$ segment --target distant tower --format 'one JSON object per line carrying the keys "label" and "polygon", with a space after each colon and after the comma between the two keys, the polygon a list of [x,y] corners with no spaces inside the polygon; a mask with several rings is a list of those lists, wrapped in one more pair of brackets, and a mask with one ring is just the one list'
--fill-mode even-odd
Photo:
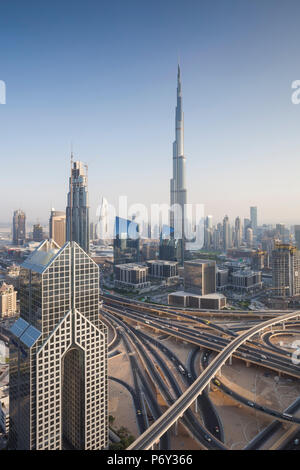
{"label": "distant tower", "polygon": [[65,244],[66,240],[66,216],[65,212],[61,211],[57,211],[53,208],[52,208],[49,221],[49,238],[53,240],[61,247]]}
{"label": "distant tower", "polygon": [[44,238],[43,227],[38,223],[34,225],[33,226],[33,240],[37,242],[39,242],[43,240]]}
{"label": "distant tower", "polygon": [[182,96],[181,81],[180,68],[178,64],[177,87],[177,101],[175,123],[175,140],[173,144],[173,176],[170,182],[170,202],[172,207],[174,204],[178,205],[181,210],[174,213],[171,210],[170,217],[170,225],[175,229],[174,237],[176,240],[176,231],[181,230],[180,242],[181,248],[177,259],[183,266],[185,245],[184,238],[184,232],[185,216],[184,207],[187,202],[186,177],[185,171],[186,163],[186,159],[184,155],[184,119],[182,107]]}
{"label": "distant tower", "polygon": [[231,247],[230,230],[229,219],[227,215],[226,214],[223,220],[223,249],[225,253],[229,247],[230,249]]}
{"label": "distant tower", "polygon": [[107,198],[102,197],[99,218],[96,229],[97,233],[97,238],[102,241],[103,244],[106,239],[107,241],[108,233],[108,203],[106,199]]}
{"label": "distant tower", "polygon": [[66,237],[67,241],[75,241],[78,245],[82,247],[85,252],[89,253],[89,242],[90,238],[89,233],[90,228],[89,221],[88,191],[87,188],[87,170],[84,164],[79,161],[71,162],[71,176],[69,182],[70,186],[66,211]]}
{"label": "distant tower", "polygon": [[20,210],[16,210],[14,213],[13,218],[13,244],[16,245],[22,245],[25,243],[26,237],[26,216],[24,212]]}
{"label": "distant tower", "polygon": [[294,226],[295,242],[296,246],[299,251],[300,249],[300,225],[296,225]]}
{"label": "distant tower", "polygon": [[242,238],[242,228],[241,221],[240,217],[236,217],[235,222],[235,236],[234,241],[235,247],[239,248],[241,246]]}
{"label": "distant tower", "polygon": [[247,247],[250,248],[253,246],[253,229],[249,227],[248,227],[246,231],[246,239]]}
{"label": "distant tower", "polygon": [[251,208],[250,206],[250,215],[251,225],[253,232],[253,233],[256,237],[257,233],[257,208],[256,206],[252,206]]}

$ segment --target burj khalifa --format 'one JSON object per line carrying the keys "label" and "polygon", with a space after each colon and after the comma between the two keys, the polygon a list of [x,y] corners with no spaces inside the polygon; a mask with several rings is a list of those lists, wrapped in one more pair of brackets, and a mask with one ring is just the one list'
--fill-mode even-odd
{"label": "burj khalifa", "polygon": [[181,245],[180,250],[179,260],[183,265],[184,251],[184,245],[185,205],[187,202],[186,177],[186,159],[184,155],[184,117],[182,107],[182,94],[180,68],[178,64],[177,87],[177,100],[175,122],[175,140],[173,144],[173,176],[170,182],[170,199],[171,207],[175,208],[170,213],[170,224],[173,229],[174,227],[174,238],[178,240],[179,244]]}

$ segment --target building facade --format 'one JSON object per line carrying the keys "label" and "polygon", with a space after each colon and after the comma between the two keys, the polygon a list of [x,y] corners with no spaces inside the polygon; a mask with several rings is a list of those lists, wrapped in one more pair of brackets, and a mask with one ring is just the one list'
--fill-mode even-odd
{"label": "building facade", "polygon": [[33,240],[37,242],[42,241],[44,238],[43,227],[39,224],[35,224],[33,227]]}
{"label": "building facade", "polygon": [[146,263],[149,268],[149,275],[150,277],[162,279],[178,277],[178,262],[174,261],[156,260],[150,260]]}
{"label": "building facade", "polygon": [[149,267],[138,264],[132,263],[124,264],[115,266],[115,286],[123,287],[127,287],[135,289],[139,289],[149,287],[150,283],[148,279],[148,273]]}
{"label": "building facade", "polygon": [[283,297],[300,295],[300,252],[295,248],[297,247],[287,244],[283,244],[277,243],[272,253],[272,275],[273,291],[275,295]]}
{"label": "building facade", "polygon": [[125,219],[116,216],[115,225],[115,229],[113,246],[114,256],[114,266],[121,264],[130,263],[138,263],[140,260],[140,247],[139,228],[136,222]]}
{"label": "building facade", "polygon": [[195,293],[199,295],[204,295],[214,293],[216,292],[216,262],[211,260],[204,260],[199,259],[195,260],[185,261],[184,266],[184,291],[189,292]]}
{"label": "building facade", "polygon": [[66,216],[65,212],[61,211],[57,211],[53,208],[51,211],[49,222],[49,238],[53,240],[61,247],[65,244],[66,240]]}
{"label": "building facade", "polygon": [[26,238],[26,216],[24,212],[20,210],[18,210],[14,212],[13,219],[13,244],[16,245],[24,245]]}
{"label": "building facade", "polygon": [[175,259],[183,266],[185,243],[184,238],[185,230],[184,230],[186,222],[185,217],[185,205],[187,202],[186,177],[186,159],[184,155],[184,118],[182,104],[182,92],[180,68],[178,64],[177,87],[177,100],[175,122],[175,140],[173,144],[173,175],[170,184],[170,205],[175,209],[170,211],[170,224],[174,231],[172,235],[178,242],[181,246],[181,249],[175,254],[180,255]]}
{"label": "building facade", "polygon": [[81,161],[72,162],[71,175],[69,181],[69,191],[67,200],[66,217],[66,241],[75,241],[84,251],[89,252],[89,248],[90,236],[89,232],[90,228],[89,217],[88,194],[87,185],[87,172],[86,167]]}
{"label": "building facade", "polygon": [[11,328],[12,338],[10,348],[10,428],[9,445],[10,449],[41,450],[79,449],[88,450],[98,450],[107,448],[107,331],[99,316],[99,269],[83,249],[75,242],[66,243],[61,249],[54,241],[45,240],[26,260],[21,267],[20,278],[21,316]]}
{"label": "building facade", "polygon": [[3,318],[13,316],[17,313],[17,293],[14,289],[14,285],[8,285],[5,283],[3,283],[0,288],[0,318]]}

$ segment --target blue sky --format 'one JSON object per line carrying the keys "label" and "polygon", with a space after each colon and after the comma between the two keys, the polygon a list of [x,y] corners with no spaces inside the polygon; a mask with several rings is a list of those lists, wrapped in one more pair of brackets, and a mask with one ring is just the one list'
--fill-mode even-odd
{"label": "blue sky", "polygon": [[183,102],[185,117],[185,152],[187,159],[188,202],[205,204],[205,214],[212,214],[217,222],[227,213],[232,221],[235,216],[248,217],[250,205],[258,205],[259,222],[300,223],[298,204],[300,200],[300,107],[291,103],[291,82],[300,78],[299,51],[300,36],[299,27],[300,2],[292,0],[180,0],[43,1],[3,0],[0,4],[0,79],[7,83],[7,104],[0,106],[0,158],[2,171],[0,190],[0,222],[10,220],[14,209],[22,207],[30,221],[46,221],[51,207],[64,211],[68,183],[70,146],[72,141],[75,157],[89,164],[89,189],[92,220],[102,196],[116,204],[118,195],[127,195],[130,203],[168,202],[172,162],[177,63],[179,55],[182,70]]}

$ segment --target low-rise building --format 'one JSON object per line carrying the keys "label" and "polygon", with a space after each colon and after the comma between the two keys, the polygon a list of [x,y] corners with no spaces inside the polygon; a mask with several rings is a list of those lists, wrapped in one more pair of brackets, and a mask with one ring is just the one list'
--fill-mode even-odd
{"label": "low-rise building", "polygon": [[188,292],[180,291],[179,291],[168,294],[168,303],[173,306],[186,308],[205,309],[219,310],[226,307],[226,298],[223,294],[219,293],[214,293],[203,295],[198,295]]}
{"label": "low-rise building", "polygon": [[143,265],[135,263],[124,263],[126,264],[116,265],[115,268],[115,280],[114,282],[116,287],[126,287],[135,289],[139,289],[149,287],[150,283],[148,279],[148,272],[149,268]]}
{"label": "low-rise building", "polygon": [[9,285],[4,282],[3,283],[0,288],[0,317],[4,318],[7,317],[14,316],[17,312],[17,293],[14,289],[13,285]]}
{"label": "low-rise building", "polygon": [[155,278],[164,279],[169,278],[173,278],[178,277],[178,262],[174,261],[162,260],[150,260],[146,263],[149,269],[149,276]]}
{"label": "low-rise building", "polygon": [[237,290],[246,292],[251,291],[262,288],[261,271],[241,270],[237,271],[231,273],[230,278],[230,287]]}

